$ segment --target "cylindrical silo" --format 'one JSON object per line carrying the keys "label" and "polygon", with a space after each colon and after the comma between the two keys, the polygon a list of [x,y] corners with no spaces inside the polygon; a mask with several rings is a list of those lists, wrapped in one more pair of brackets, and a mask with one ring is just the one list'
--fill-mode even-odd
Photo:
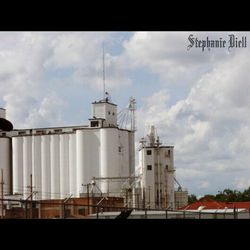
{"label": "cylindrical silo", "polygon": [[13,194],[23,194],[23,137],[14,137],[12,138],[13,162]]}
{"label": "cylindrical silo", "polygon": [[84,192],[85,189],[84,189],[82,185],[84,184],[84,156],[85,158],[84,152],[85,148],[84,147],[84,130],[77,130],[76,133],[76,162],[77,170],[76,168],[77,176],[77,185],[76,187],[77,191],[77,195]]}
{"label": "cylindrical silo", "polygon": [[[99,139],[98,139],[94,129],[89,130],[89,129],[84,130],[83,150],[82,155],[83,153],[83,183],[84,185],[92,183],[91,182],[92,177],[95,177],[99,175],[99,149],[98,145],[99,143]],[[85,187],[85,193],[87,190],[86,185]]]}
{"label": "cylindrical silo", "polygon": [[[101,143],[100,150],[100,177],[105,178],[103,177],[108,177],[108,153],[107,155],[108,140],[107,129],[101,129],[100,132],[100,145]],[[106,194],[108,191],[108,182],[106,181],[101,181],[100,184],[101,191]]]}
{"label": "cylindrical silo", "polygon": [[42,136],[41,137],[41,166],[42,172],[41,170],[42,176],[42,199],[50,199],[51,195],[51,182],[50,163],[50,136],[48,135],[44,135]]}
{"label": "cylindrical silo", "polygon": [[88,177],[88,181],[91,182],[92,178],[95,177],[99,177],[100,159],[100,129],[91,129],[93,130],[88,130],[89,135],[87,139],[89,140],[89,149],[88,153],[89,157],[89,166]]}
{"label": "cylindrical silo", "polygon": [[41,163],[41,136],[39,135],[33,135],[32,138],[32,150],[33,156],[32,158],[33,162],[32,171],[33,187],[34,191],[38,192],[37,193],[34,197],[38,200],[42,199],[42,182]]}
{"label": "cylindrical silo", "polygon": [[[30,176],[32,173],[32,137],[30,136],[26,136],[24,137],[23,138],[23,182],[24,194],[24,198],[25,198],[30,195],[30,189],[29,187],[31,183],[30,182]],[[32,185],[33,187],[33,184]]]}
{"label": "cylindrical silo", "polygon": [[78,196],[77,189],[77,182],[76,177],[77,179],[76,172],[76,135],[75,133],[73,134],[69,134],[69,181],[70,189],[69,187],[70,195],[71,193],[74,197]]}
{"label": "cylindrical silo", "polygon": [[[101,131],[101,137],[100,135],[101,143],[100,155],[101,160],[100,175],[102,177],[118,177],[119,173],[119,166],[118,145],[118,132],[116,128],[102,128]],[[109,193],[118,194],[120,191],[119,186],[120,188],[120,186],[119,182],[113,182],[103,181],[101,185],[102,191],[104,193]]]}
{"label": "cylindrical silo", "polygon": [[4,194],[10,194],[11,190],[11,139],[6,137],[0,137],[0,173],[2,168],[3,170],[4,189]]}
{"label": "cylindrical silo", "polygon": [[51,198],[54,199],[59,199],[60,197],[60,178],[59,151],[59,135],[57,134],[53,134],[55,135],[50,135],[51,139],[51,149],[50,147],[51,153],[50,151],[51,155]]}
{"label": "cylindrical silo", "polygon": [[63,199],[69,196],[69,135],[67,134],[62,134],[58,137],[60,137],[60,187],[61,199]]}

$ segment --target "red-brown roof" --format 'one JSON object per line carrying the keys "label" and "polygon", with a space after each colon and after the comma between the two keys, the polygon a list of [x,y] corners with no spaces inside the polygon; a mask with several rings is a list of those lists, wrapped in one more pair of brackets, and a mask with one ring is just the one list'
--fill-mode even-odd
{"label": "red-brown roof", "polygon": [[202,209],[219,209],[232,208],[230,209],[237,208],[241,208],[250,209],[250,201],[244,202],[218,202],[206,197],[186,206],[178,209],[183,210],[196,210],[200,207],[203,206],[204,208]]}

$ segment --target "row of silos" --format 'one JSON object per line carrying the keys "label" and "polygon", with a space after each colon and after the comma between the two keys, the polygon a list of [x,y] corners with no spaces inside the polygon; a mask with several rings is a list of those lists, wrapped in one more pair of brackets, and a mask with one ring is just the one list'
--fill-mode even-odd
{"label": "row of silos", "polygon": [[[93,177],[117,177],[128,176],[131,168],[130,164],[130,154],[133,154],[130,148],[131,143],[130,133],[127,131],[123,131],[116,128],[103,128],[99,129],[80,129],[73,133],[19,136],[13,137],[13,193],[20,193],[24,194],[24,198],[28,196],[30,191],[30,176],[32,173],[33,190],[38,192],[35,199],[55,199],[60,198],[62,199],[71,195],[78,197],[80,193],[87,193],[87,186],[91,181]],[[119,192],[122,182],[109,182],[106,180],[98,183],[102,193]]]}
{"label": "row of silos", "polygon": [[[24,195],[24,198],[30,194],[30,176],[32,173],[32,182],[33,190],[37,191],[36,198],[39,199],[48,199],[65,198],[70,194],[77,195],[75,176],[69,176],[74,173],[68,169],[76,167],[69,164],[74,164],[76,155],[75,147],[70,147],[70,139],[74,141],[75,134],[61,134],[59,135],[55,134],[53,135],[44,135],[22,136],[14,137],[12,142],[13,146],[13,193],[20,193]],[[72,181],[71,186],[69,182],[70,177]],[[69,155],[73,159],[69,160]]]}

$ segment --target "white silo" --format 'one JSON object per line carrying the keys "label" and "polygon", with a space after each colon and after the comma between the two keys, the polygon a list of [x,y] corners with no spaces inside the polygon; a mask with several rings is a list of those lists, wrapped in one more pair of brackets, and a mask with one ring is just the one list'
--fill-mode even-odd
{"label": "white silo", "polygon": [[93,129],[88,129],[84,131],[85,135],[84,140],[84,147],[86,152],[84,164],[84,182],[85,184],[90,183],[92,178],[94,177],[98,177],[99,176],[99,172],[100,158],[99,160],[100,152],[99,154],[100,146],[100,134],[99,130]]}
{"label": "white silo", "polygon": [[[108,145],[108,140],[107,129],[100,129],[100,145],[101,143],[100,152],[100,177],[104,178],[108,177],[108,168],[109,164],[107,151]],[[108,193],[108,183],[107,181],[103,181],[100,183],[100,187],[103,193]]]}
{"label": "white silo", "polygon": [[[101,131],[100,143],[101,145],[100,153],[101,157],[100,164],[101,162],[100,171],[100,176],[103,177],[118,177],[119,175],[119,171],[118,140],[118,130],[115,128],[102,128]],[[103,181],[101,185],[102,191],[103,193],[107,193],[112,192],[118,193],[120,185],[119,182],[115,182]]]}
{"label": "white silo", "polygon": [[42,199],[50,199],[51,197],[51,182],[50,163],[50,136],[48,135],[44,135],[42,136],[41,137],[41,168],[42,190]]}
{"label": "white silo", "polygon": [[99,137],[98,133],[93,130],[86,129],[84,130],[78,130],[76,133],[77,156],[77,188],[78,192],[82,193],[86,193],[87,191],[87,185],[90,184],[92,177],[99,177],[99,146],[100,142],[98,137]]}
{"label": "white silo", "polygon": [[24,198],[25,198],[30,195],[30,176],[32,173],[32,137],[30,136],[25,136],[23,139],[23,180]]}
{"label": "white silo", "polygon": [[75,198],[78,194],[77,193],[77,183],[76,178],[77,180],[76,169],[76,135],[75,133],[73,134],[69,134],[69,190],[70,194],[72,194]]}
{"label": "white silo", "polygon": [[11,143],[11,139],[7,137],[0,137],[0,172],[2,168],[3,170],[4,188],[4,194],[10,194],[11,190]]}
{"label": "white silo", "polygon": [[76,133],[76,163],[77,183],[76,189],[77,187],[77,193],[78,195],[83,192],[83,188],[82,185],[84,182],[83,178],[84,172],[83,168],[84,164],[84,131],[82,130],[77,130]]}
{"label": "white silo", "polygon": [[54,135],[50,135],[51,139],[51,148],[50,146],[51,154],[51,193],[51,197],[52,199],[56,199],[60,198],[60,178],[59,151],[59,135],[55,134]]}
{"label": "white silo", "polygon": [[32,162],[33,160],[32,169],[33,187],[34,191],[38,192],[37,193],[35,196],[36,199],[42,199],[42,193],[41,195],[42,189],[42,181],[41,162],[41,136],[39,135],[35,135],[33,136],[32,137],[32,155],[33,153]]}
{"label": "white silo", "polygon": [[13,137],[12,140],[12,144],[13,150],[12,155],[13,153],[13,194],[23,194],[23,137]]}
{"label": "white silo", "polygon": [[60,169],[60,189],[61,197],[59,198],[63,199],[66,198],[69,194],[69,135],[67,134],[62,134],[58,137],[60,137],[60,152],[59,150],[60,159],[59,163]]}

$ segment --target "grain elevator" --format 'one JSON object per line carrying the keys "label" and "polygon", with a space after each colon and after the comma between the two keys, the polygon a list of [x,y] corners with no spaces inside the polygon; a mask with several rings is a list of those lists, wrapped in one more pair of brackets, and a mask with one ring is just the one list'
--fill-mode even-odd
{"label": "grain elevator", "polygon": [[[70,196],[79,197],[88,191],[86,188],[92,182],[93,178],[99,179],[98,184],[98,190],[103,194],[116,196],[120,196],[121,181],[113,182],[108,181],[109,177],[121,178],[129,176],[134,172],[135,162],[134,135],[134,131],[120,128],[117,123],[117,105],[112,102],[108,96],[103,99],[92,103],[92,115],[87,125],[66,127],[21,129],[9,131],[0,130],[0,156],[1,167],[4,171],[4,194],[22,194],[24,199],[29,195],[30,175],[32,179],[33,190],[36,192],[35,199],[63,199]],[[1,117],[5,118],[5,110],[1,108]]]}

